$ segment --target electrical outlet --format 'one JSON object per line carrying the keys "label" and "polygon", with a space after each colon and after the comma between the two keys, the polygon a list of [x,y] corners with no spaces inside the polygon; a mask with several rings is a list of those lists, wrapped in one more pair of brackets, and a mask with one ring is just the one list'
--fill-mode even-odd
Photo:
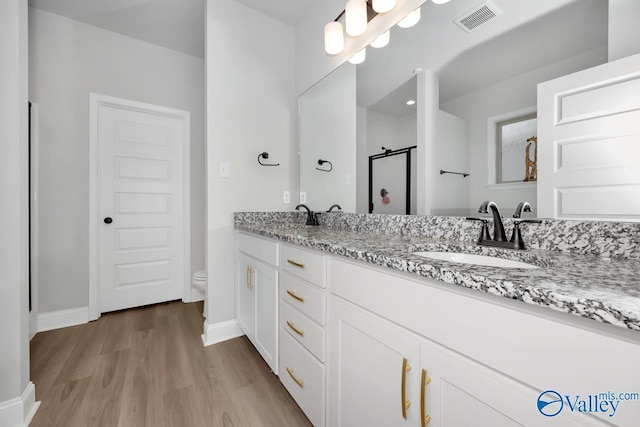
{"label": "electrical outlet", "polygon": [[306,192],[301,192],[300,191],[299,198],[300,203],[306,203],[307,199],[306,194]]}
{"label": "electrical outlet", "polygon": [[230,170],[229,163],[227,162],[219,162],[219,177],[227,178],[230,177]]}
{"label": "electrical outlet", "polygon": [[290,191],[284,191],[283,194],[283,203],[285,204],[289,204],[290,202]]}

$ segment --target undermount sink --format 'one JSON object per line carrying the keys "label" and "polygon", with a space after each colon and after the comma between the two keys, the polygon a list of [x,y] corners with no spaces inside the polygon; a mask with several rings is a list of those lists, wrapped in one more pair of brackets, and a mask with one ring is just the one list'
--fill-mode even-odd
{"label": "undermount sink", "polygon": [[439,260],[452,262],[486,266],[508,268],[513,268],[534,269],[539,267],[535,265],[523,262],[484,255],[473,254],[453,252],[447,252],[430,251],[426,252],[414,252],[413,255]]}

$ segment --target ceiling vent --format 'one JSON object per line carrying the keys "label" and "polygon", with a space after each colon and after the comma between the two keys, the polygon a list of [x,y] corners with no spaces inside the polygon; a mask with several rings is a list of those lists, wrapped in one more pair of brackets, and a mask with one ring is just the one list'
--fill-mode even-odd
{"label": "ceiling vent", "polygon": [[491,21],[502,13],[492,2],[488,1],[465,13],[459,17],[454,21],[460,28],[467,32],[470,32]]}

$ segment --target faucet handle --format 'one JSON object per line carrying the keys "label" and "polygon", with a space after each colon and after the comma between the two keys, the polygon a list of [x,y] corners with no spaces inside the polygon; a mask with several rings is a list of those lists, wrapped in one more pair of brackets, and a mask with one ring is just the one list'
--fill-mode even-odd
{"label": "faucet handle", "polygon": [[478,239],[478,243],[485,240],[491,240],[488,224],[489,220],[487,218],[469,217],[464,218],[467,220],[475,221],[479,221],[482,223],[480,236]]}
{"label": "faucet handle", "polygon": [[520,228],[520,224],[538,224],[542,223],[542,220],[536,219],[513,219],[514,226],[510,242],[513,243],[516,248],[524,250],[526,247],[525,243],[522,237]]}

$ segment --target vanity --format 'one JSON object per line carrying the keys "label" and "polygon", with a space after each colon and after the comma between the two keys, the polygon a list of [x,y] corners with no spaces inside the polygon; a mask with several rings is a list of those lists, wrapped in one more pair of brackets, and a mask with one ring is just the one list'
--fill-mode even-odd
{"label": "vanity", "polygon": [[[273,213],[273,222],[253,219],[252,213],[236,213],[236,239],[242,246],[271,247],[270,257],[279,268],[278,299],[268,299],[279,320],[268,324],[278,336],[279,364],[274,371],[315,426],[403,425],[426,426],[490,425],[495,426],[556,424],[566,426],[634,425],[640,415],[640,290],[635,279],[640,272],[640,260],[621,257],[612,246],[601,247],[601,256],[537,249],[518,251],[480,247],[472,242],[480,226],[455,218],[376,216],[337,213],[323,216],[326,225],[306,227],[302,213]],[[455,251],[521,260],[538,268],[526,269],[471,265],[420,257],[416,251]],[[548,221],[538,233],[543,241],[566,225],[561,221]],[[634,224],[608,223],[613,227],[634,228]],[[624,242],[619,250],[638,251]],[[540,246],[531,232],[532,247]]]}

